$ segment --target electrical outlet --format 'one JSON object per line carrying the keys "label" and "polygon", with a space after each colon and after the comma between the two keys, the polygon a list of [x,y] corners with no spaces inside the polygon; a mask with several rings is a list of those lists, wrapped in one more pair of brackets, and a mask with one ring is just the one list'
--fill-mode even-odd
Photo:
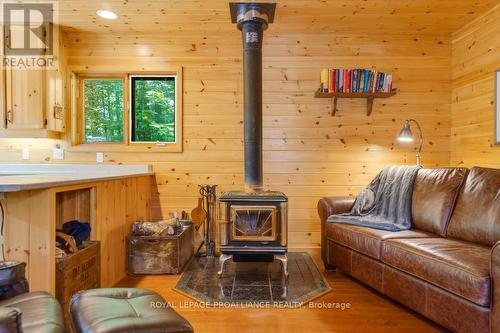
{"label": "electrical outlet", "polygon": [[60,148],[54,148],[53,151],[53,159],[56,160],[64,160],[64,149]]}
{"label": "electrical outlet", "polygon": [[23,148],[22,151],[22,159],[25,160],[29,160],[30,158],[30,149],[28,148]]}
{"label": "electrical outlet", "polygon": [[104,153],[102,152],[97,152],[96,155],[96,162],[99,163],[103,163],[104,161]]}

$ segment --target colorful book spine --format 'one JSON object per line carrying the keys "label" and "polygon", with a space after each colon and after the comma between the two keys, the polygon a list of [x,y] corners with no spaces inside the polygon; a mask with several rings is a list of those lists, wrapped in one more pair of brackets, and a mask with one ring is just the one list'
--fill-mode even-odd
{"label": "colorful book spine", "polygon": [[380,73],[380,78],[378,87],[377,92],[382,92],[383,90],[383,85],[385,77],[385,74],[384,73]]}
{"label": "colorful book spine", "polygon": [[366,78],[368,74],[366,69],[361,69],[362,77],[362,79],[360,85],[360,92],[363,93],[365,92]]}
{"label": "colorful book spine", "polygon": [[320,91],[323,92],[328,92],[328,70],[325,69],[321,71],[320,80]]}
{"label": "colorful book spine", "polygon": [[334,92],[338,92],[339,90],[339,81],[340,83],[339,69],[335,69],[335,73],[336,79],[335,84],[335,88]]}
{"label": "colorful book spine", "polygon": [[342,70],[343,80],[343,89],[344,90],[340,91],[344,93],[347,92],[348,86],[348,81],[346,73],[348,72],[348,69],[344,69]]}
{"label": "colorful book spine", "polygon": [[379,73],[375,71],[373,74],[372,83],[370,92],[374,92],[374,88],[376,83],[376,79],[378,74]]}
{"label": "colorful book spine", "polygon": [[347,81],[346,88],[347,86],[346,92],[348,93],[352,92],[352,86],[351,71],[349,68],[347,71]]}
{"label": "colorful book spine", "polygon": [[387,80],[386,91],[384,92],[391,92],[392,90],[392,76],[393,75],[389,74],[387,76]]}
{"label": "colorful book spine", "polygon": [[365,70],[364,85],[363,84],[364,88],[363,91],[364,93],[368,92],[369,79],[370,75],[371,72],[369,70]]}
{"label": "colorful book spine", "polygon": [[343,92],[344,82],[344,80],[343,69],[339,69],[339,86],[338,90],[339,92]]}

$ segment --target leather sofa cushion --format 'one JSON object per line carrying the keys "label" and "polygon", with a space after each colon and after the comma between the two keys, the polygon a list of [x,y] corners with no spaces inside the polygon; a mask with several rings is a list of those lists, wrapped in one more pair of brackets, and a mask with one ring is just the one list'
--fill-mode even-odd
{"label": "leather sofa cushion", "polygon": [[500,238],[500,169],[493,169],[476,167],[471,168],[457,201],[456,206],[450,221],[447,232],[447,237],[460,239],[490,246],[493,246]]}
{"label": "leather sofa cushion", "polygon": [[336,223],[327,223],[326,228],[327,238],[332,241],[356,251],[376,259],[380,259],[381,245],[383,240],[394,238],[410,238],[435,237],[437,236],[427,232],[416,230],[409,230],[397,232],[393,232],[346,224]]}
{"label": "leather sofa cushion", "polygon": [[32,292],[30,293],[25,293],[0,302],[0,306],[5,307],[16,308],[20,310],[21,316],[22,332],[27,333],[64,333],[64,326],[62,310],[56,299],[48,293],[44,292]]}
{"label": "leather sofa cushion", "polygon": [[414,182],[412,202],[412,220],[414,228],[430,232],[445,237],[446,233],[446,228],[452,213],[459,190],[463,183],[468,170],[465,168],[437,168],[435,169],[420,169]]}
{"label": "leather sofa cushion", "polygon": [[135,332],[162,333],[193,332],[191,325],[182,317],[173,310],[162,297],[153,291],[135,288],[103,288],[79,292],[72,297],[70,304],[70,310],[73,328],[75,333],[85,333],[89,332],[102,333]]}
{"label": "leather sofa cushion", "polygon": [[490,276],[490,248],[472,243],[457,240],[442,238],[424,238],[422,239],[392,239],[383,242],[381,260],[385,263],[393,267],[424,280],[481,306],[489,306],[491,285]]}
{"label": "leather sofa cushion", "polygon": [[452,332],[459,333],[490,333],[490,308],[480,306],[434,285],[387,265],[384,265],[384,284],[382,292],[386,295],[407,306],[448,329]]}

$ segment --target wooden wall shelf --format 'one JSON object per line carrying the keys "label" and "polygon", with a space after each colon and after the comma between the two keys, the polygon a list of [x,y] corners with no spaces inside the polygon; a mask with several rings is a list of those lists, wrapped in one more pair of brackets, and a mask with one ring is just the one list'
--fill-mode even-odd
{"label": "wooden wall shelf", "polygon": [[337,107],[337,98],[363,98],[367,99],[367,116],[371,116],[373,105],[373,100],[376,98],[387,98],[393,96],[398,92],[395,88],[391,92],[387,93],[342,93],[338,92],[334,93],[324,93],[319,91],[319,90],[315,92],[315,98],[332,98],[332,108],[331,115],[334,116],[338,110]]}

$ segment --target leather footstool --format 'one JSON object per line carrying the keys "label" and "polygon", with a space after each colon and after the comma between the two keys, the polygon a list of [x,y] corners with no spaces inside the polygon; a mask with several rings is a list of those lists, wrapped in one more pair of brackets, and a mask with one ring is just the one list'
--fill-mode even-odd
{"label": "leather footstool", "polygon": [[188,321],[174,311],[159,294],[149,290],[134,288],[103,288],[79,292],[72,297],[70,304],[70,314],[74,333],[139,333],[143,332],[154,333],[194,332]]}

